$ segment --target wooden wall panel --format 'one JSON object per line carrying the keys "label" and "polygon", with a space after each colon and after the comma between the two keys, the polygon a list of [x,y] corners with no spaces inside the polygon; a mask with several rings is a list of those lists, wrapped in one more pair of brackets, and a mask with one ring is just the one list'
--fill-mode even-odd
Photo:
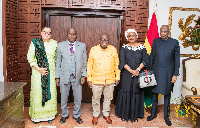
{"label": "wooden wall panel", "polygon": [[41,27],[41,9],[40,1],[28,0],[21,0],[17,3],[19,3],[19,7],[18,26],[19,24],[18,34],[19,40],[20,42],[18,50],[18,54],[19,72],[19,81],[23,82],[27,82],[27,84],[28,85],[24,86],[24,104],[25,106],[29,106],[30,102],[30,97],[31,79],[31,68],[27,60],[27,55],[30,43],[31,43],[31,39],[40,37]]}
{"label": "wooden wall panel", "polygon": [[[82,8],[93,10],[122,10],[125,12],[123,21],[124,21],[121,31],[121,36],[124,36],[124,31],[130,28],[135,28],[139,35],[138,42],[144,42],[148,28],[148,13],[149,5],[148,7],[149,0],[83,0],[24,0],[3,0],[3,39],[4,51],[3,49],[4,57],[4,75],[5,81],[17,81],[28,82],[28,85],[24,88],[29,91],[30,85],[30,75],[29,71],[31,72],[29,64],[28,64],[26,56],[28,48],[32,38],[40,37],[40,35],[42,24],[42,9],[50,7],[74,9],[84,9]],[[25,91],[25,105],[29,107],[29,93],[31,92]],[[120,46],[125,42],[125,37],[120,37],[121,41]]]}
{"label": "wooden wall panel", "polygon": [[19,29],[18,20],[18,4],[16,0],[8,0],[3,2],[4,10],[5,8],[5,13],[3,13],[3,22],[5,26],[3,28],[3,33],[5,32],[3,39],[3,47],[4,53],[3,57],[4,61],[4,81],[7,82],[15,82],[19,80],[18,73],[19,75],[18,60],[18,27]]}
{"label": "wooden wall panel", "polygon": [[127,4],[126,17],[126,30],[130,28],[134,28],[138,32],[138,36],[139,36],[138,42],[144,42],[145,40],[148,29],[148,20],[149,10],[148,12],[149,6],[149,1],[147,0],[128,0]]}

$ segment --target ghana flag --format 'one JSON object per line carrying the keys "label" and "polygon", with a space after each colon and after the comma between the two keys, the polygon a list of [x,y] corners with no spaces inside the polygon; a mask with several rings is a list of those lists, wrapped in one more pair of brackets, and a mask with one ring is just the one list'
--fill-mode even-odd
{"label": "ghana flag", "polygon": [[154,12],[152,16],[152,17],[149,28],[146,39],[145,38],[145,43],[144,44],[146,48],[148,54],[150,55],[153,41],[154,39],[159,37],[158,28],[157,24],[157,20],[155,12]]}
{"label": "ghana flag", "polygon": [[[145,43],[144,44],[146,48],[148,54],[150,55],[153,41],[154,39],[159,37],[157,22],[156,13],[154,12],[152,16],[152,17],[148,31],[147,36],[145,40]],[[145,108],[148,108],[152,106],[152,99],[153,95],[152,91],[152,87],[146,87],[148,88],[144,88],[144,104]]]}

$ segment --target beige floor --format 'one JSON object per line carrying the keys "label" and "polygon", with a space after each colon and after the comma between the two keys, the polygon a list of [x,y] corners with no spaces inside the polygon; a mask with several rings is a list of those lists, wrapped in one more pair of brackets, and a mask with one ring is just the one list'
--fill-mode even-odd
{"label": "beige floor", "polygon": [[[92,105],[90,104],[82,103],[82,105],[81,112],[82,110],[81,118],[83,119],[83,123],[81,124],[77,124],[75,120],[72,117],[73,108],[74,104],[72,103],[70,103],[68,104],[70,113],[69,118],[70,119],[67,119],[66,123],[62,124],[59,123],[61,116],[61,111],[60,104],[58,104],[58,113],[53,121],[52,125],[47,122],[41,122],[37,124],[34,124],[30,119],[30,117],[28,113],[28,107],[25,107],[25,127],[28,128],[74,128],[78,127],[99,128],[125,127],[126,128],[136,128],[151,127],[151,128],[155,127],[160,128],[164,128],[168,127],[165,123],[164,119],[163,118],[164,114],[163,105],[159,105],[158,108],[159,112],[157,118],[149,122],[147,122],[146,117],[150,115],[149,113],[145,111],[144,115],[144,119],[138,119],[138,122],[134,122],[132,123],[131,121],[125,122],[127,121],[123,121],[115,115],[115,107],[112,103],[111,107],[111,111],[110,115],[113,122],[112,124],[107,124],[101,113],[100,117],[98,119],[98,124],[95,126],[92,125]],[[175,107],[177,105],[171,105],[171,111],[170,116],[172,123],[172,124],[171,128],[181,127],[185,128],[192,127],[192,123],[191,116],[182,118],[181,117],[177,117],[175,113],[176,112]],[[102,108],[102,103],[101,105],[101,110]]]}

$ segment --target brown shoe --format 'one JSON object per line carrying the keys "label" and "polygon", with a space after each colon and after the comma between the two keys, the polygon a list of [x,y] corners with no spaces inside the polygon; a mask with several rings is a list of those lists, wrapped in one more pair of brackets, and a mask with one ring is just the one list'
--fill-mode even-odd
{"label": "brown shoe", "polygon": [[105,121],[109,124],[112,124],[112,121],[109,116],[105,117],[104,115],[103,117],[103,118],[107,120]]}
{"label": "brown shoe", "polygon": [[92,123],[93,125],[97,125],[98,119],[98,117],[93,117]]}

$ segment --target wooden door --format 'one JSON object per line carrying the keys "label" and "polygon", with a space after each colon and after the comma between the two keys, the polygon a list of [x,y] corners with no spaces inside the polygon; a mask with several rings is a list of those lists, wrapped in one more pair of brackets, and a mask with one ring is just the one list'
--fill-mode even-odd
{"label": "wooden door", "polygon": [[51,15],[53,16],[49,16],[49,19],[50,27],[52,30],[52,39],[56,40],[58,43],[63,41],[67,40],[67,31],[70,27],[71,29],[71,16],[61,16]]}
{"label": "wooden door", "polygon": [[[96,17],[72,17],[72,27],[76,29],[77,31],[77,40],[85,43],[86,45],[87,55],[89,55],[90,49],[94,46],[98,45],[101,42],[99,41],[101,33],[107,33],[109,36],[109,44],[115,46],[117,50],[118,48],[118,40],[119,42],[118,35],[118,18],[114,18]],[[86,82],[83,86],[82,94],[83,92],[82,98],[82,102],[84,102],[91,103],[92,99],[92,91],[88,86]],[[114,102],[115,101],[118,90],[117,86],[116,88],[115,86],[114,96],[114,100],[111,102]],[[103,101],[103,97],[102,95],[101,102]]]}
{"label": "wooden door", "polygon": [[[52,39],[56,40],[59,43],[63,41],[67,40],[67,31],[70,27],[71,29],[71,16],[63,16],[51,15],[53,16],[49,16],[49,27],[51,28],[52,32]],[[61,98],[60,87],[57,87],[57,99],[58,103],[61,103]],[[69,102],[74,100],[72,99],[73,97],[71,93],[70,94],[70,95],[68,99],[70,100],[68,100]]]}
{"label": "wooden door", "polygon": [[[63,16],[56,15],[53,15],[49,16],[49,25],[52,30],[52,38],[58,42],[58,43],[62,41],[67,40],[67,30],[71,27],[75,28],[77,31],[77,40],[86,44],[87,55],[89,55],[89,52],[92,47],[97,45],[101,42],[99,41],[101,33],[107,33],[109,36],[109,44],[115,46],[117,50],[119,46],[119,26],[120,26],[118,17],[108,17],[110,18],[104,17],[87,17],[89,16],[81,17],[66,16],[62,15]],[[82,102],[89,103],[93,102],[92,101],[92,92],[90,88],[88,87],[87,82],[83,85],[83,89],[82,91],[83,93],[82,98]],[[68,100],[69,102],[73,102],[74,100],[73,93],[72,89],[71,89]],[[115,87],[114,96],[114,100],[111,102],[113,103],[115,102],[118,90],[118,87]],[[59,86],[57,89],[58,101],[59,102],[61,101],[60,90]],[[102,102],[103,101],[103,97],[102,96],[101,101]]]}

